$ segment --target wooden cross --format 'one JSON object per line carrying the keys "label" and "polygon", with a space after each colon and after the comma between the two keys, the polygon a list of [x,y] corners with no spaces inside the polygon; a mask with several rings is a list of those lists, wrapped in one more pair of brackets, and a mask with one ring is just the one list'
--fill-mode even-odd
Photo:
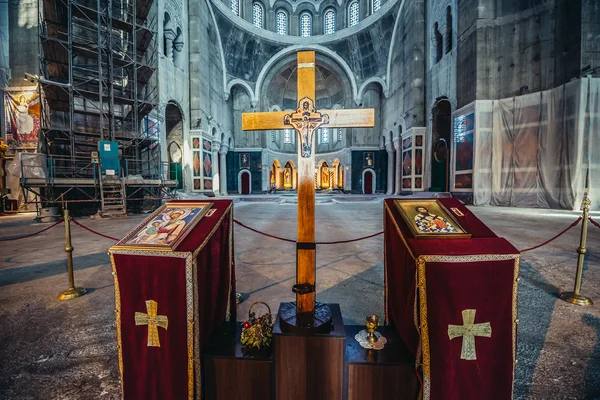
{"label": "wooden cross", "polygon": [[146,302],[147,314],[138,312],[135,312],[134,318],[135,320],[135,325],[148,325],[148,333],[147,346],[152,347],[160,347],[160,344],[158,332],[158,326],[167,329],[168,325],[168,317],[163,315],[157,315],[158,302],[151,300],[147,300]]}
{"label": "wooden cross", "polygon": [[462,311],[463,325],[448,325],[448,335],[450,340],[457,337],[463,337],[461,352],[461,359],[468,360],[476,360],[475,340],[475,336],[491,337],[492,332],[490,322],[474,324],[476,309],[467,309]]}
{"label": "wooden cross", "polygon": [[315,306],[315,205],[314,176],[315,160],[315,141],[314,132],[322,125],[332,128],[351,127],[374,127],[374,109],[353,109],[317,111],[315,105],[315,51],[304,51],[297,54],[297,78],[298,106],[296,112],[290,114],[288,111],[247,113],[242,114],[242,129],[246,131],[259,130],[279,130],[293,128],[299,133],[298,160],[298,227],[297,250],[297,277],[294,289],[296,296],[296,311],[298,315],[305,314],[313,314]]}

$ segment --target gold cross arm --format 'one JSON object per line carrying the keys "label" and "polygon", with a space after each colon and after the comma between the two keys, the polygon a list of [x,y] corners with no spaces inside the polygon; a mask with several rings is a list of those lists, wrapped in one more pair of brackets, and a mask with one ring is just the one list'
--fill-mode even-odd
{"label": "gold cross arm", "polygon": [[158,303],[153,300],[147,300],[146,302],[147,314],[138,312],[134,314],[135,325],[148,325],[148,335],[147,346],[152,347],[160,347],[159,335],[158,334],[158,327],[162,327],[166,330],[168,326],[168,317],[163,315],[157,315]]}
{"label": "gold cross arm", "polygon": [[[350,109],[348,110],[340,109],[334,110],[319,110],[320,113],[325,114],[329,116],[329,122],[322,125],[331,128],[351,127],[364,128],[373,127],[375,118],[374,109]],[[261,130],[274,130],[293,129],[293,126],[285,123],[284,118],[292,112],[289,111],[280,111],[276,112],[268,112],[246,113],[242,113],[242,129],[246,131]]]}
{"label": "gold cross arm", "polygon": [[450,340],[451,340],[457,337],[463,337],[461,353],[461,359],[470,360],[476,360],[475,340],[475,336],[487,337],[491,337],[492,333],[490,322],[475,324],[474,322],[476,311],[475,309],[467,309],[462,311],[463,325],[448,325],[448,335]]}

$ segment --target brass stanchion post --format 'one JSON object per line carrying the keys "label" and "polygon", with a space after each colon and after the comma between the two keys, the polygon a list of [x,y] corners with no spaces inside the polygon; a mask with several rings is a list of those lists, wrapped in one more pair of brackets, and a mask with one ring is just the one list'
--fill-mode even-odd
{"label": "brass stanchion post", "polygon": [[593,305],[593,301],[589,298],[580,294],[584,258],[587,251],[586,249],[587,233],[589,208],[591,203],[590,199],[585,198],[582,204],[583,214],[582,227],[580,239],[580,244],[577,250],[578,253],[577,270],[574,288],[573,292],[564,292],[560,294],[560,298],[573,304],[585,306]]}
{"label": "brass stanchion post", "polygon": [[66,300],[74,298],[81,296],[86,293],[86,288],[79,288],[75,287],[74,282],[73,262],[72,257],[73,248],[71,244],[71,240],[70,221],[69,212],[65,206],[64,211],[65,237],[66,235],[65,249],[64,249],[67,254],[68,269],[69,287],[57,296],[58,300]]}

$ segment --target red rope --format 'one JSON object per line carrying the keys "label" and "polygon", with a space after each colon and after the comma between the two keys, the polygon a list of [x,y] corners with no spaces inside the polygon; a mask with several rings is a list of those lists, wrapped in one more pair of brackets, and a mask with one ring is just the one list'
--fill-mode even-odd
{"label": "red rope", "polygon": [[576,221],[574,221],[571,225],[561,232],[552,238],[536,246],[522,250],[519,251],[521,252],[525,252],[533,250],[543,246],[551,242],[561,236],[581,222],[583,218],[579,217]]}
{"label": "red rope", "polygon": [[297,241],[295,240],[281,237],[262,232],[248,226],[242,223],[238,220],[234,218],[234,222],[243,227],[256,233],[272,238],[284,241],[289,242],[295,243]]}
{"label": "red rope", "polygon": [[22,236],[10,238],[0,238],[0,242],[4,241],[8,241],[17,240],[37,235],[46,231],[54,227],[63,222],[64,218],[60,218],[56,223],[39,231],[34,233]]}
{"label": "red rope", "polygon": [[108,236],[93,230],[83,225],[77,221],[71,218],[70,220],[75,224],[84,229],[99,236],[116,241],[119,241],[119,239],[112,237]]}
{"label": "red rope", "polygon": [[[248,226],[242,223],[238,220],[234,219],[234,222],[241,226],[254,232],[268,237],[288,242],[296,243],[296,240],[281,237],[262,232]],[[317,242],[314,244],[322,245],[337,244],[354,242],[366,239],[377,236],[383,233],[383,231],[377,233],[359,238],[354,239],[335,241],[321,242]]]}
{"label": "red rope", "polygon": [[384,233],[385,232],[381,231],[370,235],[354,239],[336,241],[322,242],[317,242],[315,243],[321,245],[326,244],[337,244],[354,242],[359,241],[370,238],[380,235]]}
{"label": "red rope", "polygon": [[592,217],[589,217],[589,221],[594,225],[599,228],[600,228],[600,223],[596,222]]}

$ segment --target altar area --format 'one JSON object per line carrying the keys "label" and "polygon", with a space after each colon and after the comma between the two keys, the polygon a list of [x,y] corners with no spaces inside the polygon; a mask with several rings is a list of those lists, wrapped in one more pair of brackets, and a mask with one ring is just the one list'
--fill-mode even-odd
{"label": "altar area", "polygon": [[[64,231],[52,229],[40,236],[44,240],[28,239],[12,242],[0,254],[0,315],[5,323],[0,326],[0,336],[5,344],[0,353],[4,360],[0,384],[7,398],[31,397],[36,398],[121,398],[114,321],[114,290],[109,257],[105,251],[114,243],[74,227],[73,245],[76,283],[89,289],[88,294],[70,303],[56,303],[56,292],[67,284],[64,269],[64,252],[58,251],[64,244]],[[596,334],[599,330],[600,313],[596,307],[578,308],[556,299],[557,291],[572,290],[578,232],[573,230],[541,250],[524,253],[521,262],[519,343],[514,392],[514,399],[583,397],[600,393]],[[363,325],[366,314],[384,315],[384,294],[383,241],[376,238],[356,243],[323,246],[317,257],[317,301],[342,304],[342,315],[346,325]],[[244,294],[246,300],[237,307],[239,324],[246,319],[249,306],[256,301],[266,301],[274,310],[280,302],[293,300],[295,261],[292,244],[257,235],[237,225],[234,229],[237,291]],[[541,232],[559,232],[580,215],[573,212],[512,208],[468,207],[495,232],[520,248],[534,246],[543,240]],[[316,217],[320,221],[315,232],[317,242],[350,239],[382,229],[383,205],[381,199],[369,201],[316,204]],[[260,230],[280,236],[294,238],[296,209],[295,204],[260,202],[240,202],[234,204],[235,218]],[[600,272],[596,267],[600,250],[600,229],[590,227],[589,238],[590,267],[585,272],[583,288],[586,294],[596,300],[600,298]],[[82,224],[110,236],[123,237],[148,215],[135,215],[116,224],[112,221],[79,219]],[[0,218],[0,229],[4,235],[14,236],[40,229],[25,215]]]}

